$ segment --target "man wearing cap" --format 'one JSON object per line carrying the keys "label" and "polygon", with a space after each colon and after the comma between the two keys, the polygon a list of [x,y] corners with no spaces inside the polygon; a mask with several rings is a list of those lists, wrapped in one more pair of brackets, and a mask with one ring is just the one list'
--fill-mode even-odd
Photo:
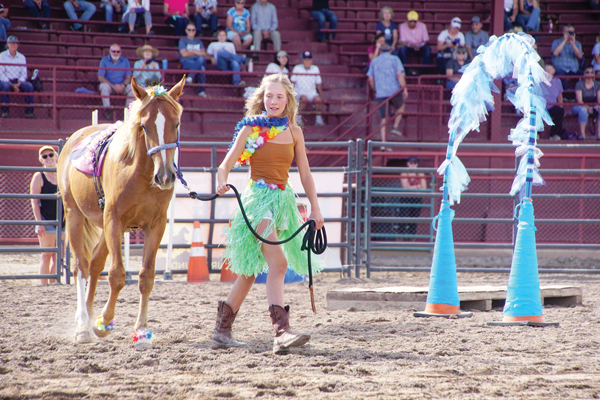
{"label": "man wearing cap", "polygon": [[270,39],[273,43],[274,50],[277,52],[281,49],[281,39],[280,34],[277,29],[278,27],[278,23],[276,7],[271,3],[266,0],[259,0],[252,6],[250,11],[251,21],[251,26],[253,33],[253,44],[255,50],[261,50],[262,39],[266,40]]}
{"label": "man wearing cap", "polygon": [[[410,190],[423,190],[427,189],[427,185],[425,173],[405,172],[400,175],[400,182],[403,189]],[[413,223],[403,223],[399,225],[398,234],[406,236],[402,237],[404,241],[414,240],[417,230],[417,224]],[[400,207],[399,212],[399,217],[416,218],[420,216],[421,211],[421,207]],[[422,203],[422,199],[417,197],[398,198],[398,200],[401,204],[406,205],[418,204]],[[407,161],[407,168],[418,168],[419,159],[415,156],[410,156]]]}
{"label": "man wearing cap", "polygon": [[[380,104],[389,98],[394,95],[390,100],[388,105],[382,105],[379,109],[382,120],[381,131],[382,142],[386,142],[386,133],[387,117],[393,115],[392,110],[392,104],[396,110],[396,115],[391,132],[401,137],[402,135],[398,128],[401,120],[405,104],[405,100],[408,96],[404,74],[404,68],[400,60],[396,57],[390,54],[391,48],[388,44],[383,44],[380,48],[380,55],[373,59],[367,72],[368,80],[370,86],[375,92],[378,104]],[[386,117],[386,109],[389,111]],[[397,91],[402,90],[402,92]]]}
{"label": "man wearing cap", "polygon": [[[10,36],[7,40],[8,49],[0,54],[0,92],[18,92],[33,93],[33,85],[27,81],[27,73],[26,60],[25,56],[17,51],[19,42],[16,36]],[[25,118],[36,118],[32,106],[25,108]],[[1,106],[1,118],[7,118],[10,116],[8,107]],[[11,102],[9,95],[2,95],[0,99],[3,104]],[[28,104],[33,104],[33,96],[25,96],[25,102]],[[1,65],[3,64],[19,64],[20,66]]]}
{"label": "man wearing cap", "polygon": [[468,55],[471,60],[478,55],[478,50],[479,46],[484,45],[489,41],[489,37],[488,33],[482,30],[482,26],[481,20],[479,16],[474,16],[471,20],[471,30],[465,34],[465,47],[467,51]]}
{"label": "man wearing cap", "polygon": [[313,64],[313,56],[311,52],[305,51],[302,56],[303,63],[295,66],[292,71],[292,75],[290,79],[295,85],[295,89],[297,94],[297,98],[300,102],[299,108],[298,119],[300,124],[302,121],[301,114],[304,109],[307,102],[315,102],[316,116],[315,126],[320,126],[325,125],[321,115],[323,106],[322,102],[323,98],[322,87],[322,81],[319,68]]}
{"label": "man wearing cap", "polygon": [[438,52],[436,62],[439,70],[439,74],[446,74],[446,64],[450,59],[454,57],[454,52],[458,46],[465,46],[465,38],[462,32],[460,32],[461,24],[460,18],[456,17],[451,20],[450,27],[440,33],[437,39],[437,48]]}
{"label": "man wearing cap", "polygon": [[112,121],[113,119],[112,111],[110,109],[110,94],[115,94],[128,96],[126,103],[127,107],[133,99],[133,94],[130,82],[132,77],[131,66],[129,60],[121,55],[121,49],[120,45],[115,43],[110,46],[110,54],[102,58],[100,62],[98,74],[98,79],[100,83],[99,87],[102,97],[102,102],[105,109],[104,115],[107,120]]}
{"label": "man wearing cap", "polygon": [[[196,25],[193,23],[189,23],[185,29],[186,36],[181,38],[179,41],[179,58],[183,69],[194,71],[200,70],[205,72],[206,68],[206,51],[201,40],[196,37]],[[190,72],[185,81],[192,84],[197,76],[196,72]],[[205,84],[206,75],[203,73],[198,74],[198,80],[200,84]],[[198,96],[202,97],[206,97],[205,88],[201,86],[198,90]]]}
{"label": "man wearing cap", "polygon": [[429,40],[428,31],[426,25],[418,20],[420,15],[415,11],[413,10],[408,12],[407,17],[407,22],[402,23],[399,28],[400,34],[399,47],[400,45],[400,58],[403,64],[406,64],[410,53],[418,53],[422,58],[422,64],[430,64],[431,48],[428,44]]}
{"label": "man wearing cap", "polygon": [[135,50],[136,51],[136,55],[142,59],[135,62],[133,76],[136,80],[137,83],[145,89],[159,84],[161,80],[160,68],[158,62],[156,62],[156,58],[159,54],[159,50],[154,48],[151,45],[147,44]]}

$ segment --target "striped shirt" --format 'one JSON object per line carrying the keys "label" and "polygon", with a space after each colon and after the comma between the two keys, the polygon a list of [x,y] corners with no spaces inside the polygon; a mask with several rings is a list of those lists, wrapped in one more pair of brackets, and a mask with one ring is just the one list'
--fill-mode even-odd
{"label": "striped shirt", "polygon": [[[16,79],[24,83],[27,79],[27,75],[26,60],[25,56],[18,52],[17,52],[15,57],[12,57],[9,50],[0,53],[0,81],[8,82]],[[7,66],[1,64],[19,64],[24,66]]]}

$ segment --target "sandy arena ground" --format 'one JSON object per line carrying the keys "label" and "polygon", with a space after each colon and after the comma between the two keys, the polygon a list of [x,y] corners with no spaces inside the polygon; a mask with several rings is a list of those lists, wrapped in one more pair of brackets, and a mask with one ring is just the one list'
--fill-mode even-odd
{"label": "sandy arena ground", "polygon": [[[65,285],[36,286],[38,281],[0,281],[0,399],[246,399],[250,398],[363,399],[600,399],[600,275],[541,274],[541,284],[560,284],[581,286],[584,305],[568,308],[549,306],[544,309],[544,321],[560,322],[559,328],[505,327],[488,327],[485,322],[502,320],[502,309],[475,313],[471,319],[417,319],[412,316],[412,310],[357,312],[350,310],[327,311],[325,297],[327,290],[351,287],[428,286],[429,279],[426,273],[375,273],[371,279],[340,278],[338,274],[323,274],[315,280],[317,314],[312,313],[305,284],[287,284],[286,298],[291,307],[291,324],[293,329],[310,333],[313,337],[307,346],[282,357],[271,354],[272,330],[267,308],[264,285],[255,285],[239,313],[234,329],[237,338],[248,343],[248,349],[211,351],[210,338],[214,324],[217,300],[225,298],[231,285],[215,281],[201,284],[157,283],[151,296],[150,313],[151,328],[157,336],[152,349],[135,351],[131,339],[138,306],[138,291],[135,285],[127,286],[121,293],[118,304],[115,329],[109,337],[87,345],[73,345],[76,288]],[[36,273],[38,254],[2,254],[0,258],[0,273]],[[571,266],[600,268],[597,257],[573,257],[563,253],[540,260],[540,266]],[[506,285],[509,275],[458,273],[460,286]],[[509,268],[511,258],[505,254],[476,259],[459,257],[458,265],[493,264]],[[95,312],[99,312],[107,298],[108,285],[101,284],[96,297]],[[408,265],[423,266],[431,256],[417,256],[403,260]],[[389,257],[374,260],[382,265],[398,262]]]}

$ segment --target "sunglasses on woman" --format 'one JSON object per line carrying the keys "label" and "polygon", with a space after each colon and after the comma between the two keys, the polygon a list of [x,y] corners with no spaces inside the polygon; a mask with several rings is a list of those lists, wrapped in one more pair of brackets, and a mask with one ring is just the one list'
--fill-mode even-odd
{"label": "sunglasses on woman", "polygon": [[43,159],[47,159],[48,157],[52,158],[54,157],[54,153],[48,153],[50,154],[45,154],[41,156]]}

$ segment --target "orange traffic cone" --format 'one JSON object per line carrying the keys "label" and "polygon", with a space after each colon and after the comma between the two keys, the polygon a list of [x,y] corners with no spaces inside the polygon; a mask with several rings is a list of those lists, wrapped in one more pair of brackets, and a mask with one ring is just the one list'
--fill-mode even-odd
{"label": "orange traffic cone", "polygon": [[205,282],[210,280],[206,258],[205,248],[202,241],[200,225],[199,221],[195,221],[194,226],[192,240],[190,257],[188,265],[187,282]]}
{"label": "orange traffic cone", "polygon": [[230,264],[228,259],[222,265],[221,269],[220,282],[234,282],[237,278],[237,274],[233,273],[229,268]]}

